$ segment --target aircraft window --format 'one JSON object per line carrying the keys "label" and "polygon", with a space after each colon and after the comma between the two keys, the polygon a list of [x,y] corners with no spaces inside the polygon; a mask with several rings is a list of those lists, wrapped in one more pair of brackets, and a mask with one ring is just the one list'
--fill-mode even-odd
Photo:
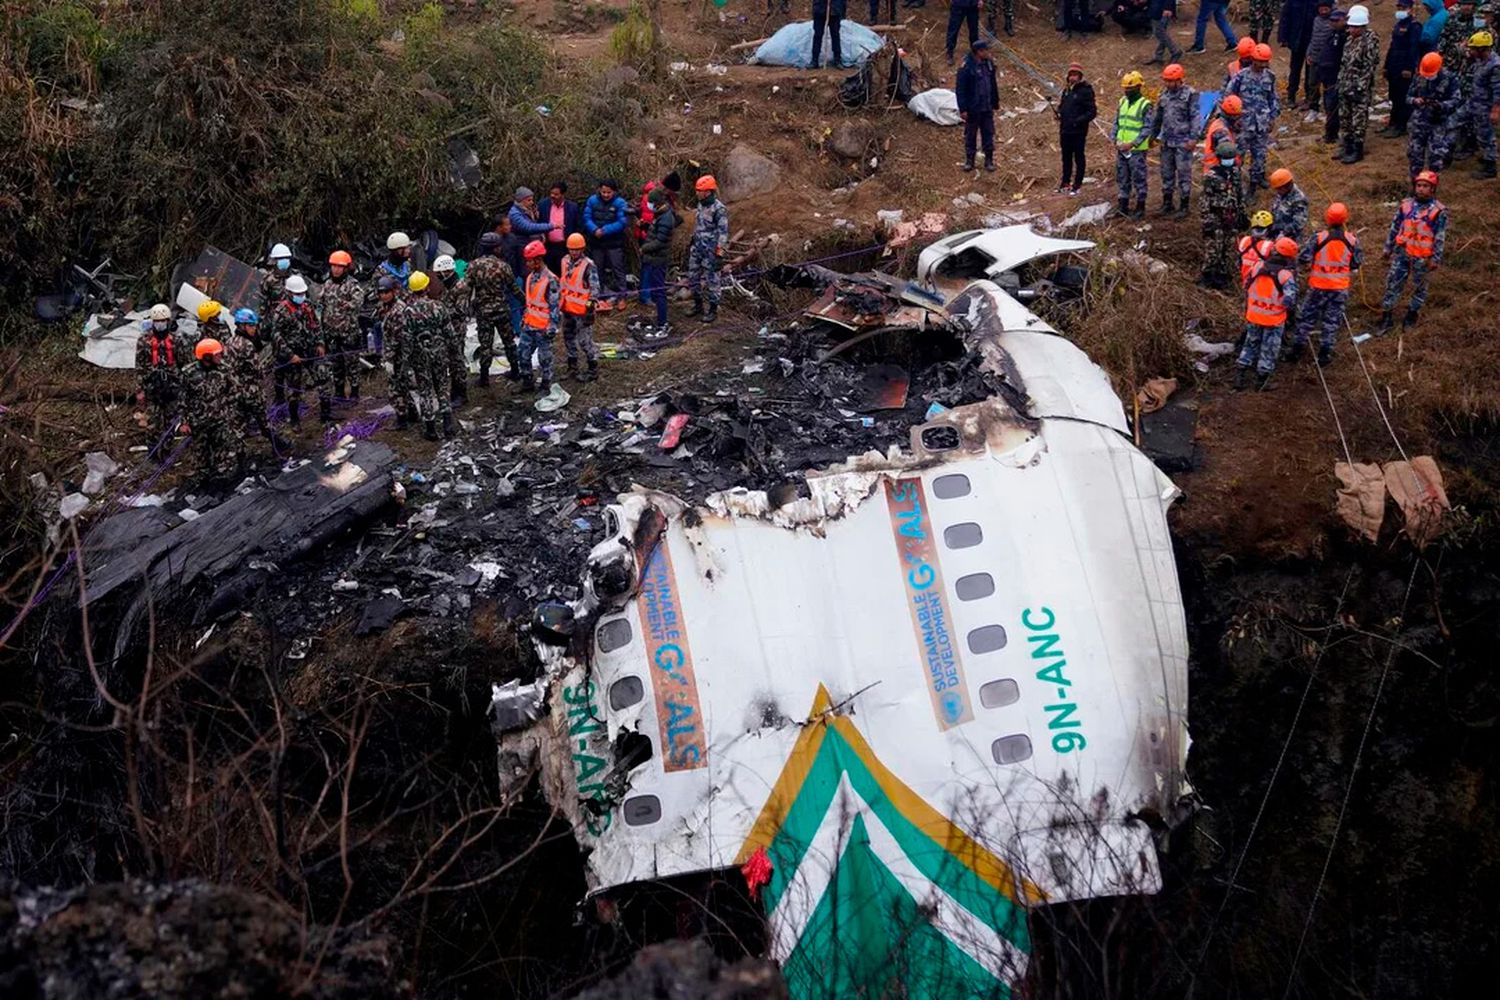
{"label": "aircraft window", "polygon": [[[1006,765],[1018,763],[1029,759],[1032,755],[1032,747],[1028,736],[1024,734],[1014,734],[994,740],[992,744],[992,755],[998,764]],[[629,799],[625,806],[629,807]]]}
{"label": "aircraft window", "polygon": [[625,799],[622,806],[622,812],[625,823],[630,826],[640,826],[649,825],[660,820],[662,815],[661,803],[658,797],[654,795],[640,795]]}
{"label": "aircraft window", "polygon": [[967,476],[960,474],[948,474],[936,478],[933,482],[934,495],[940,499],[950,499],[970,495],[970,482]]}
{"label": "aircraft window", "polygon": [[1016,680],[1006,678],[988,682],[981,686],[980,693],[982,707],[987,708],[997,708],[1016,703],[1019,699],[1019,689]]}
{"label": "aircraft window", "polygon": [[978,654],[996,651],[1004,648],[1007,643],[1007,635],[1003,626],[995,625],[987,625],[972,630],[968,633],[967,641],[970,652]]}
{"label": "aircraft window", "polygon": [[983,540],[982,528],[975,522],[965,522],[949,526],[944,529],[944,541],[949,549],[961,549],[979,545]]}
{"label": "aircraft window", "polygon": [[995,587],[992,576],[987,573],[977,573],[960,577],[955,583],[955,592],[960,601],[971,601],[980,599],[994,595]]}
{"label": "aircraft window", "polygon": [[630,644],[633,637],[630,623],[627,618],[616,618],[600,624],[596,632],[596,636],[600,652],[609,653],[622,648]]}
{"label": "aircraft window", "polygon": [[609,702],[612,710],[621,710],[639,703],[643,697],[643,684],[640,678],[630,676],[622,678],[611,685],[609,691]]}

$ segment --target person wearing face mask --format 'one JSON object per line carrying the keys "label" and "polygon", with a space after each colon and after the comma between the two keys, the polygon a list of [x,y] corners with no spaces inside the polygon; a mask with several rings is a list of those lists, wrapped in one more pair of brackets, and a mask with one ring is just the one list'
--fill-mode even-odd
{"label": "person wearing face mask", "polygon": [[359,320],[366,298],[366,292],[353,275],[353,258],[346,250],[336,250],[329,255],[329,276],[321,288],[318,305],[319,321],[329,353],[330,374],[334,395],[357,401],[360,397],[361,364],[358,354],[364,339]]}
{"label": "person wearing face mask", "polygon": [[235,426],[242,429],[254,427],[278,450],[286,444],[273,431],[267,420],[264,384],[268,373],[268,365],[259,334],[259,316],[253,309],[241,308],[234,312],[234,328],[225,342],[222,361],[230,380],[234,404]]}
{"label": "person wearing face mask", "polygon": [[1233,139],[1221,133],[1214,148],[1213,165],[1204,173],[1200,203],[1200,211],[1204,250],[1204,266],[1198,283],[1204,287],[1222,290],[1228,288],[1234,265],[1234,234],[1243,231],[1248,221],[1244,209],[1244,195],[1237,161],[1238,151]]}
{"label": "person wearing face mask", "polygon": [[1361,161],[1364,156],[1364,146],[1376,76],[1381,64],[1380,40],[1370,25],[1369,10],[1357,3],[1350,8],[1347,20],[1348,40],[1342,56],[1337,79],[1341,152],[1333,158],[1346,165]]}
{"label": "person wearing face mask", "polygon": [[443,254],[436,258],[432,266],[433,278],[428,287],[428,294],[437,305],[443,327],[447,369],[452,399],[460,403],[467,403],[467,360],[464,356],[464,345],[470,312],[469,303],[470,293],[468,287],[458,278],[456,261],[451,255]]}
{"label": "person wearing face mask", "polygon": [[271,247],[267,257],[270,267],[261,280],[259,287],[260,302],[258,311],[265,319],[265,327],[262,332],[263,336],[269,339],[274,333],[274,308],[285,294],[285,283],[292,273],[291,266],[291,251],[285,243],[277,243]]}
{"label": "person wearing face mask", "polygon": [[[1144,215],[1147,197],[1147,152],[1151,142],[1150,125],[1153,115],[1152,103],[1142,92],[1144,81],[1140,72],[1130,71],[1123,76],[1121,82],[1123,93],[1117,106],[1112,135],[1117,152],[1115,174],[1119,215],[1139,218]],[[1132,191],[1136,200],[1133,208],[1131,203]]]}
{"label": "person wearing face mask", "polygon": [[218,476],[226,467],[226,459],[232,458],[236,478],[243,474],[245,458],[241,436],[231,431],[231,417],[235,409],[233,388],[229,374],[223,363],[223,343],[213,338],[206,338],[199,341],[195,349],[196,361],[184,371],[184,407],[191,439],[200,457],[200,474],[210,479]]}
{"label": "person wearing face mask", "polygon": [[1468,129],[1474,137],[1474,144],[1479,156],[1479,164],[1472,176],[1480,179],[1494,179],[1497,174],[1497,149],[1495,125],[1500,119],[1500,57],[1494,52],[1494,36],[1489,30],[1479,30],[1469,38],[1469,91],[1464,102],[1463,117]]}
{"label": "person wearing face mask", "polygon": [[307,299],[308,285],[300,275],[293,275],[286,281],[286,294],[275,308],[275,330],[272,343],[276,366],[273,377],[278,387],[283,386],[289,409],[289,423],[295,427],[300,425],[300,407],[303,388],[310,382],[319,397],[320,417],[324,423],[331,422],[331,375],[326,358],[326,349],[314,308]]}
{"label": "person wearing face mask", "polygon": [[196,310],[198,322],[197,332],[193,339],[194,344],[204,339],[218,340],[221,344],[226,342],[230,332],[222,317],[223,306],[215,300],[209,299],[199,304]]}
{"label": "person wearing face mask", "polygon": [[164,434],[174,418],[180,397],[182,372],[192,358],[192,348],[181,335],[167,305],[158,303],[149,310],[148,318],[141,323],[142,331],[136,343],[135,366],[139,382],[136,397],[137,404],[148,410],[149,426],[154,437]]}
{"label": "person wearing face mask", "polygon": [[1391,104],[1390,118],[1385,128],[1379,133],[1382,137],[1395,138],[1406,134],[1410,111],[1407,98],[1421,58],[1421,26],[1410,17],[1413,0],[1397,0],[1394,25],[1383,68]]}
{"label": "person wearing face mask", "polygon": [[398,288],[405,289],[408,278],[412,272],[411,257],[412,241],[406,232],[396,231],[389,235],[386,242],[388,254],[386,259],[381,262],[377,269],[377,275],[391,276],[398,284]]}

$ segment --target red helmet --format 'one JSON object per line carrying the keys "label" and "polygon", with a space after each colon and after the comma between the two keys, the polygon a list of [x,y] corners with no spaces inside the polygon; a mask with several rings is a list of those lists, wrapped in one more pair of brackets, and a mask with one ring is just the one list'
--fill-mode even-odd
{"label": "red helmet", "polygon": [[1436,188],[1439,182],[1439,175],[1433,171],[1429,170],[1422,170],[1414,178],[1414,182],[1424,182],[1429,184]]}
{"label": "red helmet", "polygon": [[1435,77],[1443,67],[1443,58],[1441,54],[1434,51],[1423,56],[1420,62],[1418,72],[1421,77],[1430,79]]}
{"label": "red helmet", "polygon": [[1348,221],[1348,208],[1343,202],[1334,202],[1329,205],[1325,212],[1325,220],[1328,225],[1341,225]]}
{"label": "red helmet", "polygon": [[353,264],[352,256],[347,252],[343,250],[336,250],[329,255],[328,262],[331,265],[341,265],[347,267]]}
{"label": "red helmet", "polygon": [[1185,71],[1182,65],[1178,63],[1171,63],[1164,68],[1161,75],[1164,81],[1178,81],[1185,79]]}
{"label": "red helmet", "polygon": [[1240,37],[1236,48],[1237,54],[1240,58],[1253,58],[1256,42],[1252,36],[1246,35]]}
{"label": "red helmet", "polygon": [[1272,49],[1267,43],[1260,43],[1253,46],[1253,58],[1255,61],[1270,62],[1274,54]]}
{"label": "red helmet", "polygon": [[1238,95],[1230,94],[1223,98],[1220,105],[1221,109],[1225,114],[1236,116],[1242,114],[1243,106],[1241,99]]}
{"label": "red helmet", "polygon": [[523,252],[523,257],[528,260],[544,257],[546,252],[544,244],[539,240],[533,240],[524,247]]}
{"label": "red helmet", "polygon": [[196,358],[200,360],[209,355],[220,355],[223,351],[223,346],[219,340],[212,338],[205,338],[197,343],[194,350]]}

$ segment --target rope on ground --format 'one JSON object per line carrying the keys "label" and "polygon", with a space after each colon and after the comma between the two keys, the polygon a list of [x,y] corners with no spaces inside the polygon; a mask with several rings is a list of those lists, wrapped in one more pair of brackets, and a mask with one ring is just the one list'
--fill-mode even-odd
{"label": "rope on ground", "polygon": [[[1327,852],[1290,966],[1282,1000],[1290,997],[1295,981],[1296,971],[1337,846],[1368,738],[1398,646],[1393,642],[1383,666],[1372,702],[1364,724]],[[1414,557],[1412,569],[1396,621],[1403,621],[1421,560],[1419,555]]]}

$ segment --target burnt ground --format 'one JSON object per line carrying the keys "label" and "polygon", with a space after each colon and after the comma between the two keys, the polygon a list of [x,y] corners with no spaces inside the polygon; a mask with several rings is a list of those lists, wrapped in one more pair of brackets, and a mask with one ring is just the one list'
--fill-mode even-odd
{"label": "burnt ground", "polygon": [[[760,948],[737,878],[664,888],[610,905],[582,904],[581,866],[570,837],[533,795],[501,817],[486,706],[490,682],[531,674],[521,624],[538,598],[565,591],[599,524],[586,498],[620,487],[636,459],[580,483],[552,482],[538,528],[497,535],[454,489],[481,483],[487,503],[511,464],[505,452],[454,466],[455,449],[385,429],[375,435],[403,455],[408,499],[367,537],[345,541],[277,576],[199,646],[208,623],[180,630],[162,613],[152,657],[105,665],[105,686],[125,707],[106,705],[84,665],[77,619],[55,604],[17,636],[31,667],[5,702],[5,872],[31,886],[148,879],[198,906],[197,877],[255,894],[212,903],[221,912],[249,912],[224,959],[253,990],[284,984],[237,955],[269,955],[279,977],[290,926],[301,968],[328,941],[323,967],[349,970],[349,996],[382,978],[420,996],[565,995],[625,965],[643,942],[704,933],[726,959]],[[1193,644],[1190,773],[1205,810],[1166,840],[1164,893],[1044,912],[1035,997],[1394,997],[1471,994],[1496,971],[1496,725],[1500,710],[1490,670],[1500,591],[1495,565],[1497,362],[1491,272],[1500,207],[1462,165],[1439,192],[1452,211],[1449,251],[1420,329],[1364,346],[1374,392],[1347,344],[1328,375],[1329,391],[1356,461],[1432,452],[1458,509],[1447,536],[1420,553],[1389,530],[1374,546],[1351,541],[1332,514],[1332,463],[1344,453],[1313,370],[1285,372],[1271,394],[1232,394],[1224,369],[1169,371],[1198,391],[1198,468],[1174,477],[1186,493],[1172,515]],[[1025,113],[1002,122],[1001,173],[970,180],[957,171],[959,134],[916,121],[905,110],[842,112],[835,74],[731,66],[723,76],[695,70],[675,75],[637,153],[641,177],[692,158],[713,165],[740,140],[785,164],[779,190],[733,206],[734,228],[824,247],[834,218],[860,227],[841,246],[863,246],[876,209],[944,210],[960,229],[1001,208],[1061,216],[1110,195],[1102,138],[1089,149],[1094,183],[1080,200],[1052,195],[1056,152],[1048,115]],[[82,452],[131,444],[127,378],[87,369],[54,340],[10,373],[6,405],[21,402],[32,463],[55,479],[73,476]],[[764,316],[745,314],[646,359],[611,362],[554,422],[589,427],[589,411],[731,375],[756,354]],[[1370,137],[1368,161],[1349,169],[1328,162],[1316,125],[1292,120],[1276,151],[1315,201],[1346,200],[1367,248],[1379,241],[1405,172],[1401,143]],[[1152,218],[1092,232],[1110,251],[1132,247],[1168,262],[1171,297],[1150,315],[1157,324],[1199,320],[1209,341],[1235,336],[1234,302],[1195,289],[1197,224]],[[1021,4],[1017,52],[1050,79],[1079,57],[1107,105],[1114,77],[1150,54],[1146,39],[1058,37],[1045,13]],[[699,68],[737,41],[769,33],[757,17],[720,23],[694,5],[665,4],[668,46]],[[566,465],[579,442],[533,437],[538,419],[499,388],[474,396],[466,442],[519,433]],[[62,934],[25,936],[0,904],[0,967],[23,978],[56,966],[97,967]],[[945,9],[920,10],[903,38],[915,67],[952,85],[939,48]],[[609,25],[570,21],[552,40],[561,56],[605,63]],[[825,150],[828,131],[847,120],[866,128],[884,166],[871,170]],[[506,564],[522,555],[542,576],[464,584],[450,578],[487,554]],[[383,632],[355,636],[364,607],[393,585],[410,607]],[[1350,316],[1356,330],[1372,324],[1384,274],[1373,252]],[[1039,85],[1001,57],[1003,107],[1031,108]],[[519,15],[556,31],[554,6],[522,2]],[[672,470],[676,489],[712,488],[715,462],[705,475]],[[151,488],[189,493],[186,462]],[[1213,54],[1188,58],[1189,77],[1220,73]],[[949,200],[975,190],[985,204],[956,212]],[[411,522],[431,502],[444,526]],[[532,515],[528,492],[499,509]],[[313,453],[322,433],[308,428],[297,444]],[[369,570],[393,543],[392,570]],[[623,339],[612,316],[599,339]],[[1144,375],[1111,367],[1122,386]]]}

